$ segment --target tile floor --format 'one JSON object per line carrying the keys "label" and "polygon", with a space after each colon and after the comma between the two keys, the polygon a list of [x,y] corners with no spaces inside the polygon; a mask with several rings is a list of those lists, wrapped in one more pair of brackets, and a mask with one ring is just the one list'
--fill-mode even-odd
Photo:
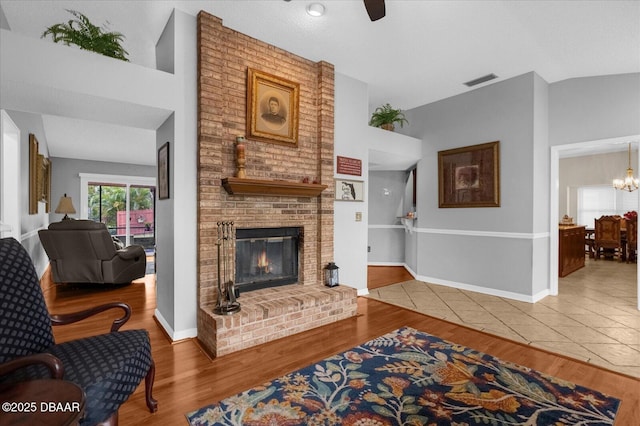
{"label": "tile floor", "polygon": [[637,309],[636,271],[637,265],[611,261],[586,259],[586,266],[559,281],[559,296],[550,296],[534,304],[436,285],[415,280],[370,290],[369,297],[405,307],[419,312],[559,353],[636,377],[640,377],[640,313]]}

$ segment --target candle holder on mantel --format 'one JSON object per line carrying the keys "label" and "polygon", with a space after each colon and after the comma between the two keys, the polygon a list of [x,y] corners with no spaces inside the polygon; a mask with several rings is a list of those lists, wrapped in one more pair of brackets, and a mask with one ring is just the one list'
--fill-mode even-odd
{"label": "candle holder on mantel", "polygon": [[243,136],[237,136],[236,139],[236,157],[237,167],[236,178],[246,178],[245,169],[246,160],[245,153],[245,140]]}

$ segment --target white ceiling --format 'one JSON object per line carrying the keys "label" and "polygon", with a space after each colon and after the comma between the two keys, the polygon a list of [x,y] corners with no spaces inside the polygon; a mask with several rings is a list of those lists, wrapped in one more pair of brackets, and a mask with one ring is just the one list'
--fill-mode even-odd
{"label": "white ceiling", "polygon": [[[577,77],[635,72],[640,72],[640,1],[526,1],[386,0],[387,16],[378,22],[370,22],[361,0],[323,0],[327,12],[321,18],[312,18],[304,12],[310,1],[255,0],[207,1],[170,0],[86,1],[47,0],[31,1],[0,0],[0,4],[13,31],[38,38],[45,28],[68,19],[67,9],[74,9],[86,14],[96,25],[109,21],[109,28],[126,35],[124,46],[131,62],[150,67],[155,67],[155,44],[173,8],[195,15],[204,10],[223,19],[224,25],[314,61],[324,60],[334,64],[336,72],[369,83],[370,108],[388,102],[403,109],[408,109],[471,90],[462,84],[466,81],[491,73],[498,75],[498,82],[533,70],[549,83]],[[67,131],[91,123],[77,120],[71,125],[61,124],[53,114],[46,119],[51,155],[58,156],[63,150],[58,144],[71,138]],[[147,160],[153,161],[155,154],[146,154]]]}

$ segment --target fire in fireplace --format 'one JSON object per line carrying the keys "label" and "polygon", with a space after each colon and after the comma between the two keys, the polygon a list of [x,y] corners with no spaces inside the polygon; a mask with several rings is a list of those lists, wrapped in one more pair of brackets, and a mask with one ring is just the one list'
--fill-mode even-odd
{"label": "fire in fireplace", "polygon": [[242,228],[236,229],[236,280],[235,287],[240,292],[244,292],[264,288],[298,283],[298,262],[299,240],[303,229],[296,227],[283,227],[281,228]]}

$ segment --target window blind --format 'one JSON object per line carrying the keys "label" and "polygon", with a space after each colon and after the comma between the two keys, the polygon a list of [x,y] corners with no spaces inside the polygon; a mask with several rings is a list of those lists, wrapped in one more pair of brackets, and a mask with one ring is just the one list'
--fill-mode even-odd
{"label": "window blind", "polygon": [[595,219],[603,215],[618,215],[622,216],[627,212],[633,210],[637,210],[638,204],[638,191],[630,192],[617,190],[606,184],[601,186],[586,186],[578,188],[577,224],[593,228]]}

